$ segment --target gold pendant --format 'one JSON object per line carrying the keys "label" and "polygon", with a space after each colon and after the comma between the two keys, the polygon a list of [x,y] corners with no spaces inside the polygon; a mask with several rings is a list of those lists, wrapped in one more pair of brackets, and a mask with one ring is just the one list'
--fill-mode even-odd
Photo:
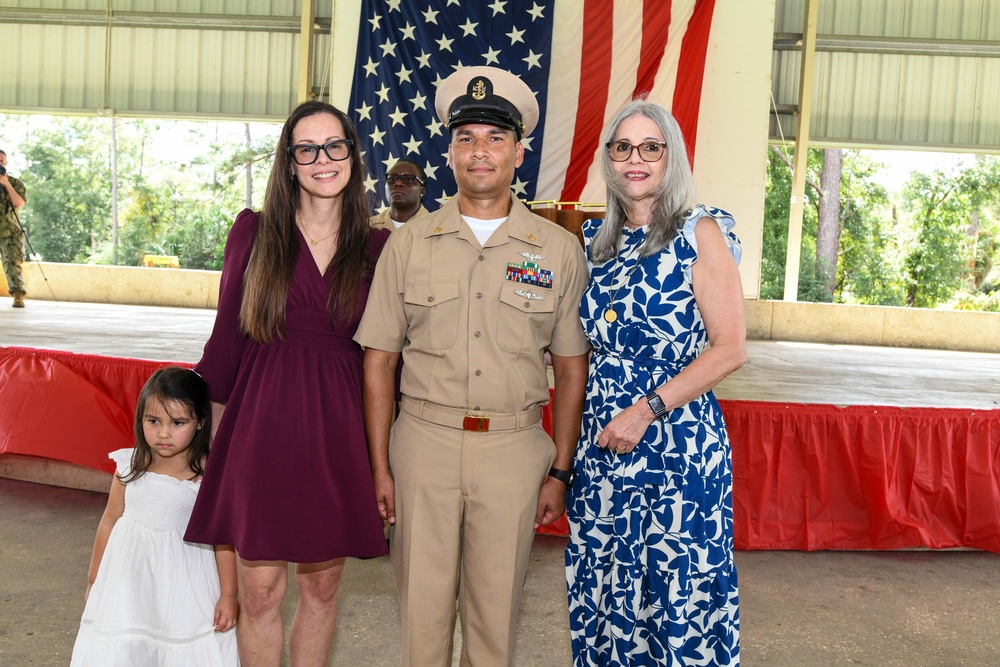
{"label": "gold pendant", "polygon": [[609,323],[614,323],[617,319],[617,315],[613,308],[609,306],[606,310],[604,314],[604,319]]}

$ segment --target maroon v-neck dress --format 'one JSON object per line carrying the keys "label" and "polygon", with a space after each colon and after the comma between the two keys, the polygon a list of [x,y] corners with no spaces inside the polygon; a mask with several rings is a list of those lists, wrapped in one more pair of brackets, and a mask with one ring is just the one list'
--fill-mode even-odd
{"label": "maroon v-neck dress", "polygon": [[[249,560],[282,560],[300,563],[319,562],[346,556],[365,558],[384,555],[387,551],[371,478],[362,415],[362,350],[351,340],[362,314],[370,280],[364,283],[361,305],[347,326],[333,326],[327,305],[331,275],[322,275],[299,231],[300,250],[288,294],[285,338],[266,344],[255,343],[237,331],[243,279],[257,228],[258,214],[246,209],[238,215],[227,240],[215,326],[196,370],[208,382],[212,399],[225,406],[185,538],[198,543],[234,545],[240,557]],[[372,230],[369,235],[369,259],[373,267],[389,234],[386,230]]]}

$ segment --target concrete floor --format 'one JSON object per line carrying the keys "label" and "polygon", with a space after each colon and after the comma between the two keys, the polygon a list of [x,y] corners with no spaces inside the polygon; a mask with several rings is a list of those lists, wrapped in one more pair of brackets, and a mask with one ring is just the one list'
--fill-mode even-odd
{"label": "concrete floor", "polygon": [[[819,667],[839,665],[902,666],[1000,666],[1000,595],[1000,555],[969,551],[913,551],[905,552],[737,552],[740,581],[743,664],[750,667]],[[94,533],[106,500],[104,495],[0,478],[0,667],[67,664],[83,605],[82,596]],[[1000,406],[1000,355],[752,341],[748,344],[750,363],[722,383],[716,392],[720,398],[808,403],[864,404],[992,409]],[[212,325],[215,311],[30,301],[25,310],[13,310],[0,298],[0,344],[139,358],[196,361]],[[330,666],[393,666],[399,662],[399,613],[387,559],[349,562],[341,591],[338,630]],[[520,616],[516,665],[525,667],[570,665],[562,553],[566,538],[538,537],[535,542]],[[295,599],[294,589],[286,600],[289,610]]]}
{"label": "concrete floor", "polygon": [[[748,667],[820,667],[833,666],[910,667],[995,666],[1000,664],[1000,597],[997,593],[1000,576],[1000,555],[972,551],[912,552],[738,552],[736,558],[740,580],[743,666]],[[94,533],[106,501],[105,495],[0,478],[0,665],[6,667],[67,665],[83,607],[83,593]],[[331,667],[390,667],[399,663],[399,614],[387,558],[348,562],[339,598],[340,614]],[[538,537],[535,542],[520,616],[515,665],[526,667],[569,666],[570,659],[562,552],[566,538]],[[286,599],[286,620],[295,598],[294,589]]]}

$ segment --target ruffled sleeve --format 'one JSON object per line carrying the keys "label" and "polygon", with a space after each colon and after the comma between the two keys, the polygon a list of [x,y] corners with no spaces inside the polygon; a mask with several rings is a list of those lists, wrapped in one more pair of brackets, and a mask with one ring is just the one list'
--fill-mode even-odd
{"label": "ruffled sleeve", "polygon": [[114,451],[108,454],[109,459],[114,461],[116,468],[116,473],[119,478],[126,476],[131,472],[131,462],[134,451],[134,448],[127,448]]}
{"label": "ruffled sleeve", "polygon": [[716,221],[725,239],[730,252],[737,264],[740,262],[742,253],[741,242],[732,230],[735,226],[735,221],[729,213],[721,209],[714,208],[698,204],[687,214],[680,234],[684,240],[694,251],[688,259],[682,261],[683,270],[687,281],[691,281],[691,268],[697,260],[697,241],[695,231],[698,222],[704,217],[711,217]]}
{"label": "ruffled sleeve", "polygon": [[224,256],[216,318],[212,333],[205,346],[202,357],[194,369],[209,385],[210,397],[215,402],[225,404],[229,400],[248,339],[239,332],[239,315],[242,303],[242,286],[244,274],[247,268],[257,229],[258,214],[246,208],[236,218],[228,236]]}

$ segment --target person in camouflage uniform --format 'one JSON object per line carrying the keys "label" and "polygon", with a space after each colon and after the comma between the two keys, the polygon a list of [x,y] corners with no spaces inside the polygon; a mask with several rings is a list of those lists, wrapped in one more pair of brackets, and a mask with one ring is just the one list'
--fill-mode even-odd
{"label": "person in camouflage uniform", "polygon": [[[24,256],[25,238],[15,213],[25,204],[26,191],[24,183],[4,172],[0,177],[0,253],[9,291],[14,300],[13,307],[23,309],[26,290],[21,266]],[[0,149],[0,164],[6,171],[7,155]]]}

